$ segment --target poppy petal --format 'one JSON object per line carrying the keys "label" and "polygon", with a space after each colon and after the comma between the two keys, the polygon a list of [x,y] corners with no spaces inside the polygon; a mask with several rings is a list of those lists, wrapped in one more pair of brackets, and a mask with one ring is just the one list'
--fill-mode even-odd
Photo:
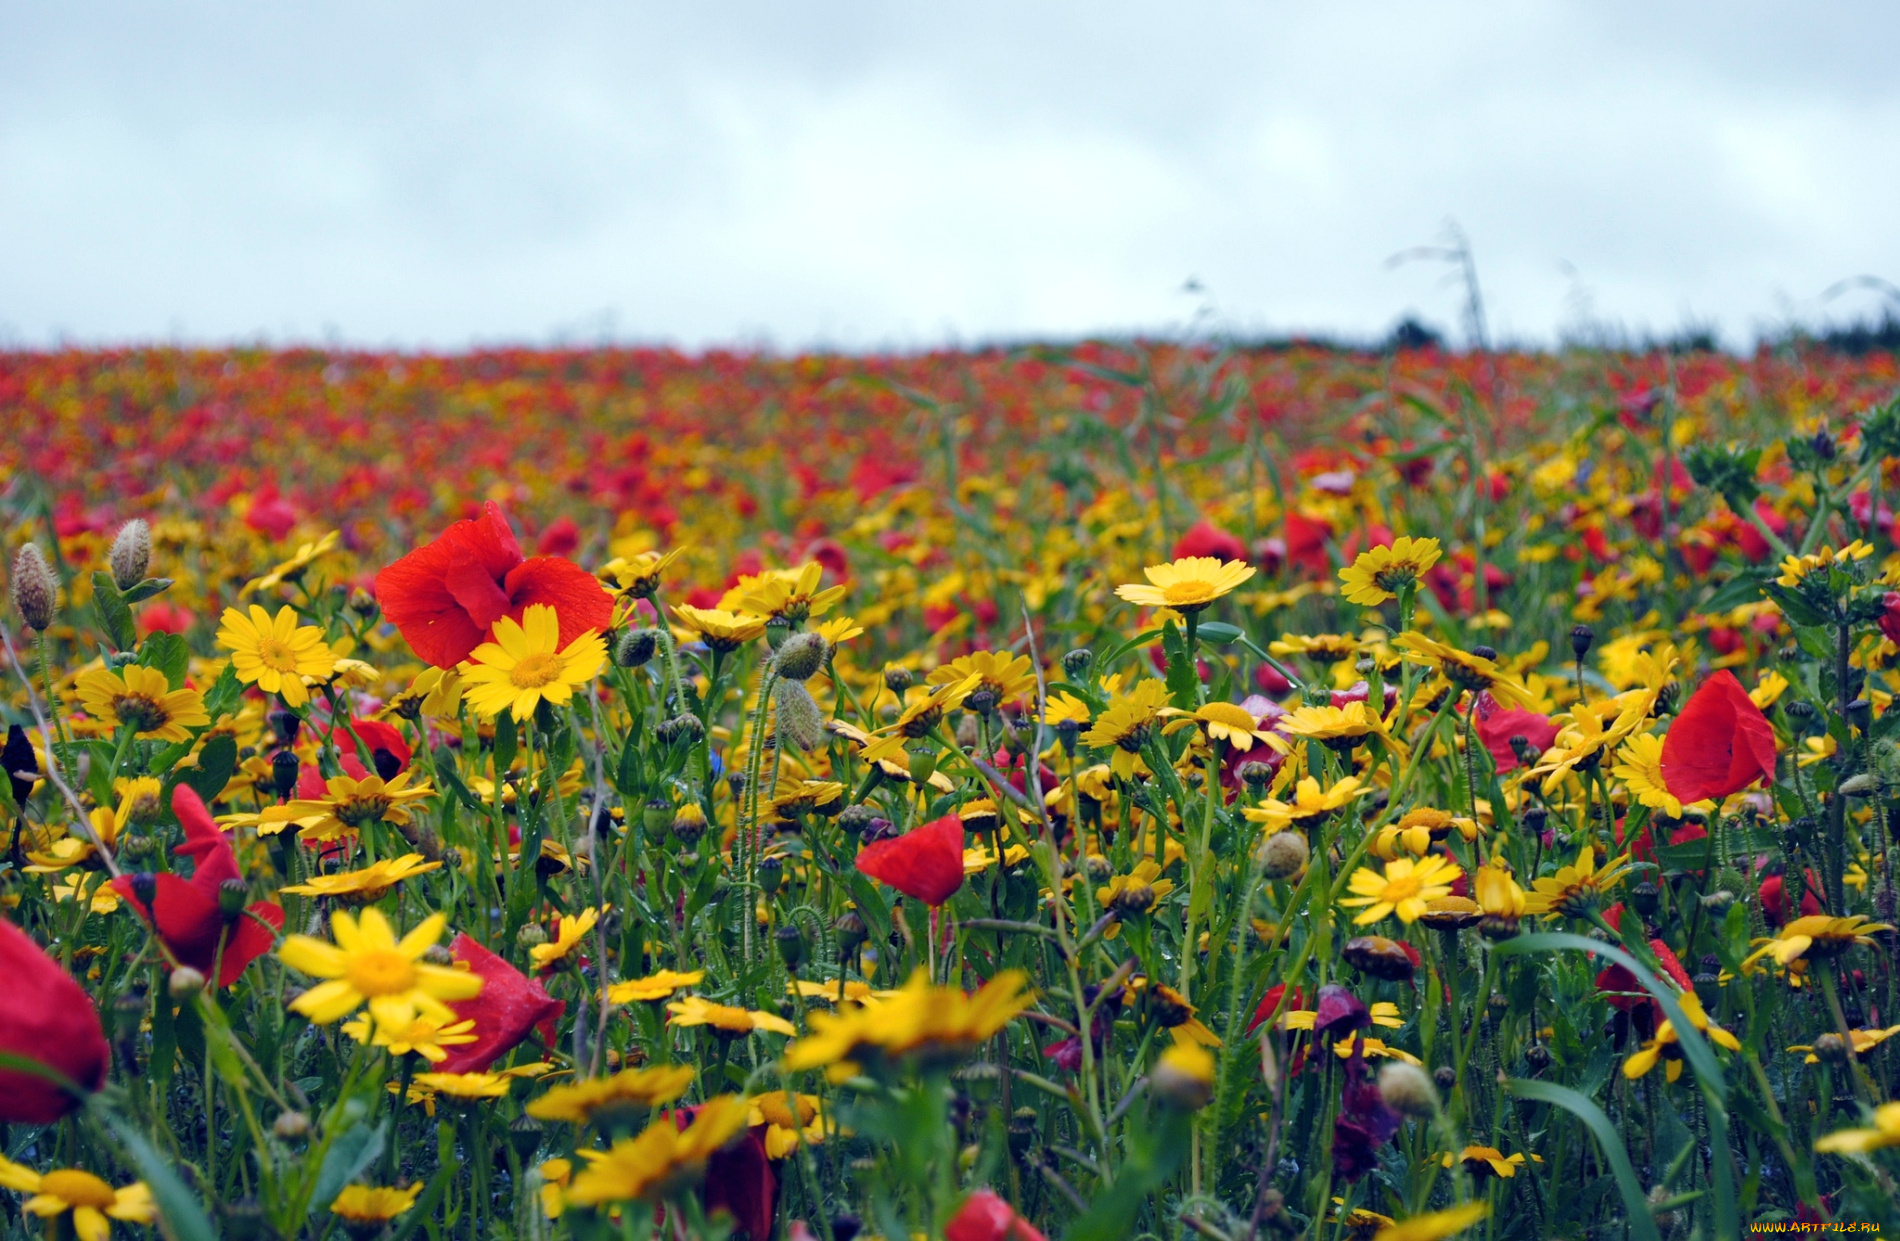
{"label": "poppy petal", "polygon": [[862,848],[856,860],[858,870],[928,905],[941,906],[964,882],[963,855],[964,835],[962,821],[952,813],[898,837],[875,842]]}
{"label": "poppy petal", "polygon": [[1719,800],[1762,779],[1772,780],[1775,772],[1776,750],[1773,728],[1734,676],[1724,668],[1708,678],[1684,706],[1665,735],[1661,761],[1662,774],[1669,793],[1683,802]]}

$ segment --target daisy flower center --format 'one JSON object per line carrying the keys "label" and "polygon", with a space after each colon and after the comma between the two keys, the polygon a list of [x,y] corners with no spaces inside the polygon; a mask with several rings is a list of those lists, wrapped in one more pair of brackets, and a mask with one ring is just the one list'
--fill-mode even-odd
{"label": "daisy flower center", "polygon": [[390,799],[384,796],[367,795],[351,797],[337,803],[334,812],[336,819],[349,826],[358,827],[363,823],[381,820],[391,805]]}
{"label": "daisy flower center", "polygon": [[1405,900],[1415,897],[1419,894],[1423,886],[1416,875],[1407,875],[1399,877],[1389,878],[1386,883],[1382,899],[1394,902]]}
{"label": "daisy flower center", "polygon": [[112,699],[113,710],[121,722],[132,725],[137,732],[150,731],[164,726],[170,718],[161,703],[144,694],[130,693]]}
{"label": "daisy flower center", "polygon": [[557,655],[545,652],[537,652],[523,657],[509,673],[509,682],[518,689],[540,689],[560,679],[561,664]]}
{"label": "daisy flower center", "polygon": [[100,1209],[112,1207],[117,1200],[113,1188],[100,1178],[86,1171],[74,1169],[63,1169],[50,1172],[41,1177],[40,1190],[73,1206]]}
{"label": "daisy flower center", "polygon": [[348,977],[353,988],[367,997],[405,993],[416,986],[416,973],[412,962],[400,953],[392,950],[374,950],[353,955],[348,965]]}
{"label": "daisy flower center", "polygon": [[264,666],[282,673],[293,673],[297,671],[297,661],[295,653],[288,644],[273,636],[265,635],[260,638],[257,648],[257,657]]}
{"label": "daisy flower center", "polygon": [[1180,604],[1206,601],[1216,593],[1214,586],[1208,582],[1196,579],[1190,579],[1172,583],[1163,589],[1163,597],[1170,604]]}

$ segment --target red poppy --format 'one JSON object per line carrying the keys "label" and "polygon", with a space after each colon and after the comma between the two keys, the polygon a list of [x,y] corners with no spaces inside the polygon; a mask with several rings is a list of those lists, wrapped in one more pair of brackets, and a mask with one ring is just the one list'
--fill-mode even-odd
{"label": "red poppy", "polygon": [[963,861],[964,833],[960,818],[952,813],[905,834],[865,846],[856,857],[858,870],[928,905],[941,906],[962,886],[964,879]]}
{"label": "red poppy", "polygon": [[458,1020],[474,1020],[476,1042],[445,1049],[449,1056],[436,1067],[443,1072],[483,1072],[527,1038],[539,1026],[544,1042],[554,1043],[557,1036],[555,1025],[565,1011],[565,1002],[551,998],[542,983],[523,974],[505,960],[462,933],[451,942],[451,955],[484,980],[481,992],[471,999],[450,1004]]}
{"label": "red poppy", "polygon": [[1760,780],[1773,780],[1776,764],[1776,747],[1773,728],[1731,672],[1723,668],[1707,679],[1685,705],[1665,735],[1661,761],[1663,780],[1670,793],[1683,802],[1721,799]]}
{"label": "red poppy", "polygon": [[612,621],[612,599],[589,573],[562,557],[546,556],[524,559],[511,527],[499,507],[490,500],[479,519],[455,522],[438,538],[384,568],[376,577],[376,595],[385,615],[422,658],[439,667],[452,667],[463,660],[486,638],[492,625],[504,615],[519,620],[528,606],[539,603],[554,606],[560,619],[560,641],[563,647],[588,630],[606,631]]}
{"label": "red poppy", "polygon": [[[736,1224],[735,1239],[744,1234],[751,1241],[768,1241],[774,1234],[778,1186],[761,1136],[765,1126],[755,1126],[710,1157],[700,1191],[701,1205],[708,1216],[721,1209],[729,1213]],[[677,1127],[684,1130],[700,1110],[696,1107],[675,1109],[673,1119]]]}
{"label": "red poppy", "polygon": [[250,962],[271,949],[284,920],[283,910],[275,902],[257,901],[228,918],[223,911],[220,892],[226,883],[243,883],[231,844],[212,819],[199,796],[190,786],[178,785],[173,792],[172,807],[185,832],[185,839],[172,852],[194,859],[195,868],[190,881],[172,873],[121,875],[111,885],[156,932],[173,959],[210,977],[215,971],[219,987],[232,986]]}
{"label": "red poppy", "polygon": [[1476,731],[1482,743],[1492,756],[1499,776],[1516,770],[1520,764],[1509,740],[1515,736],[1522,737],[1540,754],[1554,742],[1558,728],[1546,715],[1525,709],[1503,709],[1487,690],[1477,697],[1475,708],[1477,715]]}
{"label": "red poppy", "polygon": [[545,556],[567,556],[577,548],[581,540],[581,529],[571,517],[563,516],[552,523],[543,531],[536,543],[537,554]]}
{"label": "red poppy", "polygon": [[[1770,926],[1780,927],[1789,920],[1786,881],[1783,875],[1776,874],[1762,880],[1759,891],[1761,907],[1764,919]],[[1814,916],[1823,912],[1823,904],[1817,896],[1821,886],[1818,878],[1810,868],[1806,873],[1807,885],[1801,895],[1799,916]]]}
{"label": "red poppy", "polygon": [[1176,559],[1188,557],[1213,557],[1225,561],[1244,561],[1248,560],[1246,547],[1240,539],[1204,518],[1191,528],[1178,540],[1173,549],[1172,557]]}
{"label": "red poppy", "polygon": [[[110,1053],[97,1012],[85,990],[20,928],[0,917],[0,975],[7,983],[0,991],[0,1053],[43,1065],[86,1091],[97,1090],[105,1081]],[[0,1068],[0,1123],[49,1124],[76,1108],[80,1100],[45,1077],[15,1069]]]}
{"label": "red poppy", "polygon": [[[1245,1032],[1251,1036],[1279,1007],[1286,992],[1286,985],[1282,983],[1274,986],[1268,990],[1256,1010]],[[1303,1008],[1303,989],[1295,986],[1291,1000],[1287,1003],[1284,1011],[1289,1012]]]}
{"label": "red poppy", "polygon": [[1044,1241],[1043,1234],[1028,1221],[1019,1216],[1005,1200],[986,1187],[972,1193],[945,1228],[945,1241]]}

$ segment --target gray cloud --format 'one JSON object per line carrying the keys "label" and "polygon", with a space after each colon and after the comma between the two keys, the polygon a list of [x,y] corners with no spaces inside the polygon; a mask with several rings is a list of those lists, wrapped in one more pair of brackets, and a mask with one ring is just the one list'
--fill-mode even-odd
{"label": "gray cloud", "polygon": [[[1407,310],[1455,323],[1458,297],[1428,265],[1388,270],[1382,260],[1457,219],[1473,242],[1495,327],[1506,337],[1546,341],[1588,316],[1637,331],[1713,321],[1735,342],[1782,316],[1820,317],[1822,288],[1863,271],[1899,279],[1900,85],[1885,60],[1900,40],[1900,10],[1877,4],[1400,3],[1159,5],[951,3],[605,5],[148,3],[50,6],[0,2],[0,326],[18,341],[313,339],[437,346],[611,332],[622,339],[867,346],[1181,326],[1200,304],[1180,287],[1195,276],[1228,327],[1376,334]],[[1830,309],[1868,310],[1869,294]]]}

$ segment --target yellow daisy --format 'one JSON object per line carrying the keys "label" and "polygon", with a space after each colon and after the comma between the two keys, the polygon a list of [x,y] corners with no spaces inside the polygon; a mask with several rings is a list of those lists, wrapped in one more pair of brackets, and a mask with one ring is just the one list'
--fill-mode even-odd
{"label": "yellow daisy", "polygon": [[1201,610],[1254,576],[1255,570],[1242,562],[1221,560],[1213,557],[1186,557],[1166,564],[1143,569],[1149,584],[1122,584],[1115,591],[1120,598],[1144,607],[1165,608],[1185,614]]}
{"label": "yellow daisy", "polygon": [[300,707],[309,700],[305,677],[320,681],[331,676],[337,657],[316,626],[299,625],[296,611],[287,604],[273,616],[254,603],[245,614],[231,607],[224,611],[217,645],[232,652],[231,664],[242,683],[256,684],[262,692],[280,696],[289,707]]}
{"label": "yellow daisy", "polygon": [[494,641],[476,647],[463,669],[466,701],[476,713],[492,719],[507,708],[517,722],[528,720],[542,701],[557,706],[567,703],[576,689],[586,686],[596,677],[607,660],[604,639],[594,630],[585,631],[564,649],[559,647],[559,619],[554,607],[537,603],[526,608],[521,624],[502,616],[493,627]]}

